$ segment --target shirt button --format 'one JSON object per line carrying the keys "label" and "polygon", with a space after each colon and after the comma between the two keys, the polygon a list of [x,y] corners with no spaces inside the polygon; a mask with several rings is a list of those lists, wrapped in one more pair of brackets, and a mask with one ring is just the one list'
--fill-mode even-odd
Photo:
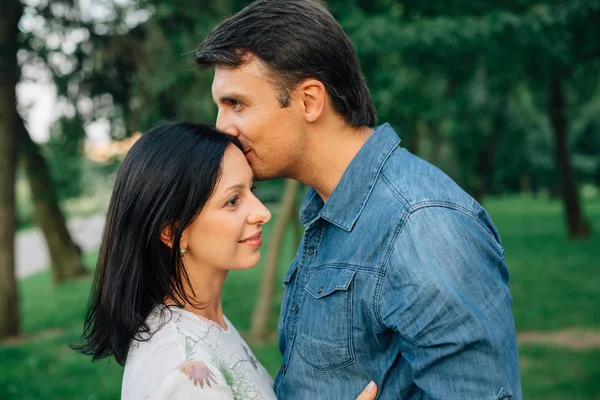
{"label": "shirt button", "polygon": [[292,313],[296,314],[298,312],[298,308],[297,306],[293,306],[291,309]]}
{"label": "shirt button", "polygon": [[313,250],[315,249],[310,248],[308,251],[308,255],[313,255],[315,251]]}
{"label": "shirt button", "polygon": [[323,287],[320,287],[318,290],[318,294],[321,294],[323,290]]}

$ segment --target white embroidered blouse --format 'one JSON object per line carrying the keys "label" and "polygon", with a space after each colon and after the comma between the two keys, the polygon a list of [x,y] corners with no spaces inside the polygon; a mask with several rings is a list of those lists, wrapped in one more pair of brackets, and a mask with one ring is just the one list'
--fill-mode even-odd
{"label": "white embroidered blouse", "polygon": [[[175,399],[186,400],[217,399],[236,400],[240,399],[259,400],[277,400],[273,390],[273,380],[261,364],[257,361],[249,347],[226,317],[228,330],[224,330],[220,325],[191,312],[173,307],[160,306],[155,308],[147,320],[152,333],[156,331],[149,341],[133,341],[130,347],[123,376],[121,396],[123,400],[153,399],[158,400]],[[156,330],[163,321],[167,321],[157,332]]]}

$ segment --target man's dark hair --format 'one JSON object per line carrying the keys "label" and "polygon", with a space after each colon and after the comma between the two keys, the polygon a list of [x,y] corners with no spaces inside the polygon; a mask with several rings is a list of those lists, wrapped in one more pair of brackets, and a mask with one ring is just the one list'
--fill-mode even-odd
{"label": "man's dark hair", "polygon": [[255,56],[268,68],[267,77],[273,80],[279,92],[279,102],[282,107],[289,106],[290,92],[302,79],[313,78],[323,83],[336,111],[352,126],[374,126],[376,122],[376,112],[360,67],[357,55],[347,36],[338,23],[324,6],[312,0],[257,0],[217,26],[198,47],[194,57],[198,66],[223,66],[238,67],[249,61]]}

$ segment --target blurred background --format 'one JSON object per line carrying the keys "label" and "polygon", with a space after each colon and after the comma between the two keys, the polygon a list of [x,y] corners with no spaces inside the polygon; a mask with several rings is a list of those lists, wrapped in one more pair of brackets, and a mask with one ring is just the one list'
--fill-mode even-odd
{"label": "blurred background", "polygon": [[[331,0],[327,3],[356,47],[381,123],[390,122],[408,149],[441,168],[489,210],[503,238],[511,279],[513,309],[518,335],[524,397],[528,399],[600,399],[600,149],[600,0],[489,0],[418,1],[414,0]],[[113,359],[94,362],[68,348],[79,339],[107,206],[116,172],[124,155],[142,131],[165,119],[215,123],[216,111],[210,96],[211,71],[197,71],[192,62],[193,49],[219,21],[248,4],[248,0],[4,0],[0,1],[0,291],[0,399],[115,399],[120,395],[122,369]],[[249,340],[257,356],[274,376],[280,363],[276,327],[284,273],[295,252],[302,229],[296,221],[297,207],[306,189],[293,183],[275,180],[258,184],[258,193],[276,217],[266,228],[263,262],[255,269],[230,274],[225,287],[224,311]]]}

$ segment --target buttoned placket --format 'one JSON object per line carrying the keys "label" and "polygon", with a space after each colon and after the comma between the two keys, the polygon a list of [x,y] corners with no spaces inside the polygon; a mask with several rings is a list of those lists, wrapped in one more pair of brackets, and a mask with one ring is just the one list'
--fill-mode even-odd
{"label": "buttoned placket", "polygon": [[291,306],[285,320],[286,328],[285,328],[287,340],[286,347],[286,353],[282,362],[281,375],[278,386],[275,390],[278,397],[280,396],[279,389],[287,371],[296,337],[301,305],[306,294],[305,287],[310,275],[309,271],[315,257],[324,232],[323,221],[317,220],[310,224],[304,235],[304,243],[302,255],[296,271],[296,276],[292,284]]}

